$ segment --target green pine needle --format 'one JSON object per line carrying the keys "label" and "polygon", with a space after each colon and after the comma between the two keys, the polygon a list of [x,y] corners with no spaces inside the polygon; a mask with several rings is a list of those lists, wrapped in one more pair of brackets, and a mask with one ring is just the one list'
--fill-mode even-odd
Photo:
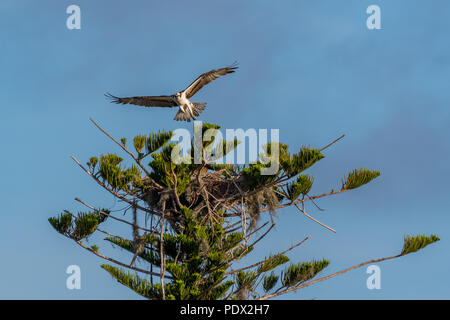
{"label": "green pine needle", "polygon": [[95,169],[96,166],[98,162],[98,158],[96,157],[91,157],[88,163],[88,165],[92,170]]}
{"label": "green pine needle", "polygon": [[237,284],[239,289],[249,289],[253,287],[257,279],[258,275],[254,272],[246,272],[242,271],[237,274],[236,281]]}
{"label": "green pine needle", "polygon": [[314,181],[313,177],[305,174],[306,175],[300,175],[297,177],[297,181],[292,183],[287,186],[288,196],[291,201],[295,201],[300,195],[300,194],[305,195],[307,195],[311,189]]}
{"label": "green pine needle", "polygon": [[424,235],[412,236],[405,236],[404,241],[403,249],[402,250],[401,255],[404,255],[415,252],[421,249],[422,249],[428,245],[441,240],[440,239],[440,238],[435,235],[427,236],[423,234]]}
{"label": "green pine needle", "polygon": [[276,284],[279,278],[279,276],[276,276],[272,270],[271,274],[265,277],[264,276],[263,285],[263,289],[264,289],[266,293],[272,289]]}
{"label": "green pine needle", "polygon": [[316,162],[321,160],[325,156],[318,149],[314,149],[309,147],[302,147],[298,153],[291,156],[288,153],[284,154],[280,153],[280,163],[282,167],[288,174],[288,175],[292,177],[302,172],[310,167],[316,163]]}
{"label": "green pine needle", "polygon": [[61,213],[59,216],[55,217],[50,217],[48,220],[51,225],[60,233],[64,235],[66,235],[69,233],[71,225],[72,225],[72,214],[68,212],[64,213]]}
{"label": "green pine needle", "polygon": [[156,151],[162,147],[168,142],[169,142],[172,137],[174,134],[174,132],[170,131],[167,132],[163,130],[162,131],[158,131],[158,133],[151,133],[148,137],[146,141],[146,150],[148,154],[152,153]]}
{"label": "green pine needle", "polygon": [[319,272],[329,265],[329,261],[324,259],[320,261],[314,260],[310,262],[291,264],[285,271],[282,275],[282,284],[286,287],[290,287],[294,286],[311,279],[316,276]]}
{"label": "green pine needle", "polygon": [[355,169],[345,178],[344,178],[342,182],[342,186],[341,190],[349,190],[357,188],[363,185],[368,183],[372,180],[380,176],[380,172],[366,169]]}
{"label": "green pine needle", "polygon": [[161,299],[162,295],[161,292],[161,288],[160,284],[155,284],[153,285],[148,281],[139,277],[139,276],[124,272],[123,270],[113,266],[105,264],[100,266],[105,270],[119,282],[131,289],[140,295],[147,298],[156,299]]}
{"label": "green pine needle", "polygon": [[142,149],[143,149],[146,144],[147,138],[145,135],[139,135],[134,137],[133,141],[135,149],[138,154],[141,154]]}
{"label": "green pine needle", "polygon": [[94,233],[100,221],[99,222],[99,217],[98,213],[79,213],[77,218],[75,220],[75,226],[73,234],[73,238],[76,240],[80,240],[85,238]]}
{"label": "green pine needle", "polygon": [[258,273],[267,272],[275,268],[280,265],[285,263],[289,261],[288,257],[284,255],[274,255],[276,256],[271,256],[265,260],[265,262],[261,264],[257,271]]}

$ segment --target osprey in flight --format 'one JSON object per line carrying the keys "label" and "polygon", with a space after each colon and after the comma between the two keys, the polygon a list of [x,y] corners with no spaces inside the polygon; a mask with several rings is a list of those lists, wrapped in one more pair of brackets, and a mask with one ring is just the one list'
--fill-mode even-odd
{"label": "osprey in flight", "polygon": [[179,110],[174,119],[178,121],[184,120],[190,122],[191,118],[195,120],[206,107],[206,102],[198,103],[189,101],[189,99],[199,91],[202,87],[223,75],[235,72],[235,70],[238,68],[235,63],[228,67],[212,70],[201,75],[184,90],[169,96],[141,96],[120,98],[107,93],[106,96],[111,99],[111,102],[119,104],[131,104],[149,107],[174,107],[178,106]]}

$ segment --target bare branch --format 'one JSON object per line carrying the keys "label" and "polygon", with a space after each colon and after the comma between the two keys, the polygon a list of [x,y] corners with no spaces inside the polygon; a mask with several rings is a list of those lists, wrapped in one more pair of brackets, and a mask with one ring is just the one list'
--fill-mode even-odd
{"label": "bare branch", "polygon": [[[264,263],[268,260],[267,259],[263,259],[265,260],[262,260],[249,266],[234,270],[230,271],[225,273],[225,275],[231,274],[235,274],[248,269],[255,267]],[[305,242],[311,238],[311,236],[307,236],[307,237],[298,243],[279,253],[275,255],[270,257],[272,259],[276,257],[280,256],[288,252],[301,245]]]}
{"label": "bare branch", "polygon": [[67,237],[70,239],[74,240],[75,242],[85,249],[98,256],[104,259],[114,263],[123,267],[125,267],[133,270],[136,271],[151,275],[159,276],[159,274],[151,272],[135,267],[131,267],[128,265],[116,260],[99,253],[91,248],[88,247],[78,240],[78,241],[66,236]]}
{"label": "bare branch", "polygon": [[319,150],[322,151],[334,144],[345,136],[345,134],[344,134],[338,138],[337,139],[330,143],[326,146]]}
{"label": "bare branch", "polygon": [[[339,194],[350,190],[346,189],[341,189],[343,190],[328,192],[330,193],[326,193],[314,196],[308,196],[307,198],[303,199],[299,199],[295,201],[284,204],[279,205],[274,209],[279,209],[289,207],[296,204],[302,203],[316,199],[328,196],[333,195]],[[260,208],[260,213],[265,212],[271,210],[268,208],[262,208],[261,210]]]}
{"label": "bare branch", "polygon": [[[111,215],[112,214],[107,214],[102,211],[97,209],[90,205],[86,203],[77,197],[75,200],[81,203],[87,207],[100,213],[110,218],[126,224],[133,226],[133,224],[128,221],[121,219]],[[143,227],[137,226],[137,228],[152,233],[156,233],[156,231],[155,230],[151,230]]]}
{"label": "bare branch", "polygon": [[164,246],[164,225],[165,211],[166,201],[164,201],[162,205],[162,216],[161,221],[160,242],[160,256],[161,260],[160,273],[160,279],[162,294],[162,300],[165,300],[165,288],[164,284],[165,268]]}
{"label": "bare branch", "polygon": [[303,204],[303,208],[300,208],[297,203],[295,205],[304,215],[320,225],[330,230],[335,233],[337,231],[328,226],[322,223],[314,218],[308,214],[306,212],[304,208],[304,202]]}
{"label": "bare branch", "polygon": [[258,299],[259,300],[264,300],[290,292],[295,291],[302,288],[307,287],[315,283],[330,279],[336,276],[347,272],[360,267],[364,266],[368,264],[376,263],[396,258],[403,256],[400,254],[398,255],[392,256],[384,258],[376,259],[364,262],[335,273],[325,277],[307,282],[300,285],[288,288],[282,291],[281,291],[271,294],[266,295]]}
{"label": "bare branch", "polygon": [[129,154],[145,173],[150,180],[157,188],[162,189],[163,187],[161,186],[152,179],[150,178],[150,174],[146,168],[142,164],[138,158],[131,152],[121,143],[119,142],[108,133],[102,128],[91,118],[90,117],[90,121],[102,132],[117,144],[128,154]]}
{"label": "bare branch", "polygon": [[[101,186],[118,198],[123,201],[126,202],[131,205],[133,204],[131,200],[127,199],[126,197],[115,191],[109,188],[106,184],[102,182],[89,171],[73,156],[70,157],[89,175]],[[161,216],[161,213],[158,212],[150,209],[145,208],[141,206],[137,205],[137,208],[142,211],[157,215],[157,216]]]}
{"label": "bare branch", "polygon": [[144,245],[140,239],[138,222],[137,221],[137,214],[136,201],[137,200],[133,199],[133,204],[134,202],[133,209],[133,220],[132,227],[133,239],[133,243],[134,255],[131,261],[130,266],[134,266],[134,264],[138,256],[141,252]]}

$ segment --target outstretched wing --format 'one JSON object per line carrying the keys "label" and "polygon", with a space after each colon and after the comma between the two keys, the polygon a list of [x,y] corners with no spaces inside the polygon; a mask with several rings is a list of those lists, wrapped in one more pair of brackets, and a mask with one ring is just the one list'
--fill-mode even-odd
{"label": "outstretched wing", "polygon": [[112,103],[123,104],[130,104],[149,107],[172,107],[177,106],[175,99],[171,96],[147,96],[127,97],[123,98],[117,97],[108,93],[104,95],[110,99]]}
{"label": "outstretched wing", "polygon": [[231,73],[235,72],[236,69],[238,69],[236,61],[233,65],[224,68],[212,70],[208,72],[201,75],[184,90],[186,93],[186,97],[189,99],[204,86],[209,83],[213,81],[221,76]]}

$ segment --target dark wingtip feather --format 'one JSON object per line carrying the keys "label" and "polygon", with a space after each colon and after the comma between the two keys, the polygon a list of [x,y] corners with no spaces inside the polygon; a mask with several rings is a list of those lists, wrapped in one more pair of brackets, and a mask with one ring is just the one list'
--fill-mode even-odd
{"label": "dark wingtip feather", "polygon": [[228,67],[227,68],[230,74],[231,73],[232,73],[239,68],[238,65],[238,61],[234,61],[233,64]]}
{"label": "dark wingtip feather", "polygon": [[104,94],[109,100],[110,98],[110,102],[113,103],[119,104],[120,102],[120,98],[113,95],[108,92]]}

